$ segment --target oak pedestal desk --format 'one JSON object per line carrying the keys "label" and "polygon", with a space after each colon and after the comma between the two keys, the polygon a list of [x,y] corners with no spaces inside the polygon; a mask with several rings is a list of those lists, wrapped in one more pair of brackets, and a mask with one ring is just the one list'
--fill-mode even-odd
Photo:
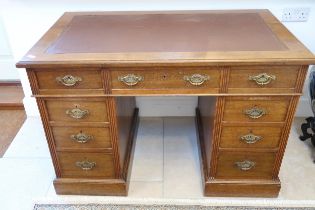
{"label": "oak pedestal desk", "polygon": [[33,94],[37,101],[50,150],[57,178],[53,181],[57,194],[117,195],[128,195],[128,174],[131,170],[134,144],[138,123],[138,109],[135,102],[135,96],[184,96],[188,95],[198,96],[198,107],[196,107],[196,123],[203,183],[205,196],[243,196],[276,197],[281,189],[278,174],[289,134],[291,125],[309,65],[315,63],[315,57],[267,10],[234,10],[230,11],[184,11],[162,12],[83,12],[65,13],[24,57],[17,63],[17,67],[26,68]]}

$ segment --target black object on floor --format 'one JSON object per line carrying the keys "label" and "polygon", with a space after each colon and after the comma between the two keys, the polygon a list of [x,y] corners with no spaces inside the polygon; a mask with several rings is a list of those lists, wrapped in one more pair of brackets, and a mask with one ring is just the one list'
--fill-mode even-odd
{"label": "black object on floor", "polygon": [[[300,140],[304,141],[310,138],[311,140],[312,145],[315,147],[315,118],[313,117],[309,117],[305,119],[307,123],[303,123],[301,126],[302,134],[299,138],[300,138]],[[314,71],[310,73],[310,77],[309,82],[310,80],[309,89],[309,94],[311,101],[311,107],[313,114],[314,117],[315,115],[315,71]],[[307,132],[310,131],[311,131],[311,133]],[[315,159],[313,162],[315,163]]]}

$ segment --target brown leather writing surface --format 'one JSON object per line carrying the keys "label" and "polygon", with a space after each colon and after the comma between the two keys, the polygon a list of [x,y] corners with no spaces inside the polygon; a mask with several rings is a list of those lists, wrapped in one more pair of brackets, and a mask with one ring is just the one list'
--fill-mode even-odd
{"label": "brown leather writing surface", "polygon": [[254,13],[226,13],[224,14],[155,14],[121,15],[88,15],[74,16],[69,24],[64,31],[48,49],[46,52],[53,54],[76,53],[109,53],[132,52],[196,52],[219,51],[279,51],[286,50],[286,47],[277,37],[258,14]]}

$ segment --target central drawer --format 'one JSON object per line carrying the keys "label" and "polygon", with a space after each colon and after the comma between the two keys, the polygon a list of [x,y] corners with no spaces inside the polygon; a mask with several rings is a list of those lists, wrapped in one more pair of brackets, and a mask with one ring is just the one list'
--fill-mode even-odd
{"label": "central drawer", "polygon": [[47,108],[49,119],[50,121],[61,122],[108,122],[108,118],[106,100],[105,98],[69,98],[65,99],[57,98],[47,99],[46,98],[45,103]]}
{"label": "central drawer", "polygon": [[140,91],[143,90],[170,91],[167,93],[172,93],[173,90],[175,94],[176,93],[180,93],[181,89],[185,93],[218,93],[219,89],[220,79],[220,72],[218,68],[214,67],[179,67],[173,68],[169,67],[165,68],[156,68],[152,67],[147,69],[143,68],[126,68],[111,70],[112,92],[115,93],[123,93],[127,90],[131,90],[135,93],[144,93]]}
{"label": "central drawer", "polygon": [[104,178],[115,178],[115,172],[113,158],[112,154],[96,153],[64,152],[58,152],[58,158],[61,168],[61,177],[66,178],[78,177],[83,178],[89,178],[93,177]]}

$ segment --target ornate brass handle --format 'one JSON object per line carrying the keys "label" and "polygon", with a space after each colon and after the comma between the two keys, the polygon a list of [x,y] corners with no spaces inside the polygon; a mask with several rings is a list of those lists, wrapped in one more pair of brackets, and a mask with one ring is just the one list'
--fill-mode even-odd
{"label": "ornate brass handle", "polygon": [[189,76],[185,75],[183,78],[184,80],[189,82],[189,83],[193,85],[198,86],[202,85],[205,81],[209,80],[211,78],[208,75],[194,74]]}
{"label": "ornate brass handle", "polygon": [[142,81],[145,79],[141,76],[138,76],[134,74],[129,74],[125,76],[120,76],[119,75],[118,80],[129,86],[133,86],[137,84],[138,84],[138,82]]}
{"label": "ornate brass handle", "polygon": [[89,114],[89,111],[87,110],[82,109],[75,107],[77,108],[71,109],[66,110],[66,114],[75,119],[81,119],[85,117],[85,116]]}
{"label": "ornate brass handle", "polygon": [[71,139],[77,141],[79,143],[86,143],[94,138],[93,137],[93,136],[85,134],[86,133],[81,132],[77,134],[75,134],[70,136]]}
{"label": "ornate brass handle", "polygon": [[77,161],[75,164],[76,166],[81,168],[83,170],[92,170],[96,165],[96,163],[94,162],[90,162],[86,160],[82,161]]}
{"label": "ornate brass handle", "polygon": [[58,82],[65,86],[69,87],[74,86],[79,82],[83,81],[82,80],[82,78],[70,75],[66,75],[63,77],[57,77],[56,80]]}
{"label": "ornate brass handle", "polygon": [[255,162],[248,160],[243,160],[245,161],[235,162],[235,164],[239,169],[243,171],[247,171],[253,168],[256,164]]}
{"label": "ornate brass handle", "polygon": [[255,106],[256,107],[254,107],[250,109],[245,110],[244,112],[248,117],[253,119],[257,119],[261,117],[267,113],[264,109],[259,108]]}
{"label": "ornate brass handle", "polygon": [[276,76],[272,75],[268,75],[267,73],[262,73],[260,74],[259,74],[255,76],[249,76],[249,80],[255,81],[258,85],[266,85],[270,83],[271,81],[276,79]]}
{"label": "ornate brass handle", "polygon": [[241,140],[248,144],[252,144],[257,142],[258,141],[262,140],[264,138],[261,136],[257,136],[252,133],[250,133],[245,135],[244,135],[240,137]]}

